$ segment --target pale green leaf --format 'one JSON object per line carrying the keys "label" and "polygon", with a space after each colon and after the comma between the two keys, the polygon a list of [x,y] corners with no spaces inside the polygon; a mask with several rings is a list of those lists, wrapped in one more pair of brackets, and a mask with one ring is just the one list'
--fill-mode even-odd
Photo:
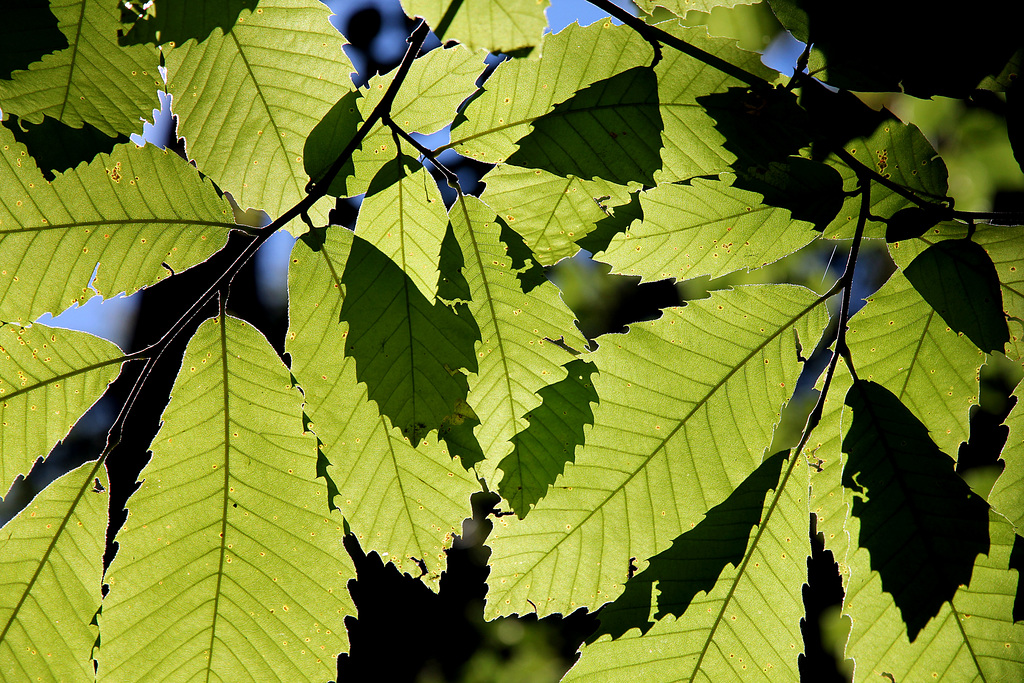
{"label": "pale green leaf", "polygon": [[483,48],[491,52],[508,52],[521,48],[538,44],[546,24],[545,10],[549,4],[549,0],[403,0],[402,4],[408,15],[424,17],[440,40],[456,40],[473,48]]}
{"label": "pale green leaf", "polygon": [[[484,69],[483,56],[460,46],[445,49],[435,49],[414,61],[392,104],[390,115],[394,122],[407,132],[434,133],[450,123],[455,116],[457,107],[476,89],[475,81]],[[378,105],[395,77],[397,69],[389,73],[371,78],[366,89],[350,93],[340,100],[313,130],[306,142],[303,156],[306,172],[315,180],[323,175],[352,138],[358,128]],[[335,196],[349,196],[367,192],[372,180],[386,164],[396,158],[396,148],[403,148],[408,155],[413,150],[406,142],[398,143],[391,129],[378,122],[362,142],[360,147],[329,187],[328,192]]]}
{"label": "pale green leaf", "polygon": [[482,422],[475,434],[488,461],[481,474],[489,476],[497,462],[510,452],[512,435],[524,430],[529,422],[523,417],[541,403],[538,390],[567,376],[563,364],[572,359],[572,355],[552,342],[560,340],[575,350],[584,349],[586,341],[576,326],[573,312],[563,303],[556,287],[550,282],[541,283],[526,295],[523,291],[505,244],[499,239],[501,228],[493,212],[476,198],[459,195],[449,214],[454,235],[462,252],[464,265],[463,272],[470,294],[469,309],[480,331],[480,340],[477,345],[478,373],[470,376],[468,402]]}
{"label": "pale green leaf", "polygon": [[471,515],[469,497],[479,487],[471,475],[435,440],[427,439],[416,448],[379,411],[356,376],[356,360],[344,355],[348,325],[340,320],[344,293],[341,278],[352,239],[343,228],[330,228],[322,245],[308,244],[319,232],[295,243],[289,275],[290,319],[286,348],[292,359],[292,371],[303,390],[313,429],[322,442],[324,454],[331,464],[327,471],[340,493],[335,500],[365,551],[376,550],[399,567],[417,571],[410,557],[422,559],[435,582],[444,566],[444,549],[450,546],[452,534],[459,533],[463,519]]}
{"label": "pale green leaf", "polygon": [[501,163],[517,150],[517,140],[528,134],[533,122],[586,86],[631,68],[652,63],[653,52],[649,44],[626,26],[614,26],[609,20],[584,27],[573,24],[556,34],[545,36],[541,60],[508,60],[499,65],[486,82],[482,93],[470,102],[452,129],[450,146],[462,154],[489,163]]}
{"label": "pale green leaf", "polygon": [[316,438],[303,430],[302,397],[264,336],[239,319],[219,317],[202,323],[187,349],[139,488],[128,501],[129,516],[117,539],[121,547],[104,579],[111,585],[100,616],[101,646],[98,658],[100,679],[113,681],[161,679],[247,681],[322,679],[334,674],[336,655],[347,647],[343,617],[356,613],[345,586],[355,573],[342,545],[342,520],[328,516],[325,484],[316,481]]}
{"label": "pale green leaf", "polygon": [[106,472],[100,461],[85,464],[59,478],[40,493],[19,514],[0,529],[0,614],[0,678],[6,681],[94,681],[93,648],[98,634],[93,621],[100,606],[108,502]]}
{"label": "pale green leaf", "polygon": [[[947,195],[947,168],[935,150],[917,127],[890,119],[881,124],[870,137],[853,139],[844,145],[844,149],[869,169],[911,190],[927,201],[938,201]],[[838,215],[825,229],[824,236],[829,239],[848,239],[853,237],[860,210],[861,196],[852,193],[858,186],[857,172],[833,155],[826,161],[842,175],[845,190],[850,193]],[[909,200],[876,182],[871,185],[871,199],[870,214],[887,219],[901,209],[916,205]],[[865,235],[869,237],[883,237],[886,227],[881,223],[869,221]]]}
{"label": "pale green leaf", "polygon": [[[259,207],[275,218],[304,197],[307,179],[302,160],[304,140],[313,128],[341,96],[352,89],[350,74],[353,68],[342,50],[345,40],[329,22],[330,11],[317,0],[262,0],[255,12],[243,11],[228,32],[216,28],[203,43],[192,40],[173,48],[167,56],[168,89],[174,96],[174,110],[179,118],[179,134],[185,137],[188,154],[221,188],[232,193],[241,208]],[[309,215],[325,219],[327,211],[319,206]]]}
{"label": "pale green leaf", "polygon": [[629,197],[625,187],[601,180],[582,180],[574,176],[562,177],[540,169],[526,169],[503,163],[491,170],[483,179],[487,187],[482,199],[520,235],[541,265],[551,265],[563,258],[574,255],[579,249],[575,242],[593,231],[598,222],[608,217],[606,203],[619,204],[628,203]]}
{"label": "pale green leaf", "polygon": [[[906,627],[890,595],[883,592],[879,575],[869,569],[869,552],[861,548],[853,553],[844,610],[853,620],[846,654],[855,661],[855,682],[884,680],[885,671],[896,681],[926,681],[930,680],[996,682],[1019,680],[1024,676],[1024,623],[1013,623],[1012,610],[1019,574],[1008,567],[1014,536],[1012,526],[997,513],[991,512],[989,530],[991,546],[988,555],[978,555],[968,586],[962,586],[912,642],[907,638]],[[857,539],[859,526],[854,519],[848,527],[853,539]]]}
{"label": "pale green leaf", "polygon": [[724,7],[728,8],[740,5],[746,5],[757,4],[761,0],[636,0],[637,6],[645,12],[651,14],[657,6],[667,9],[681,18],[689,11],[711,12],[715,7]]}
{"label": "pale green leaf", "polygon": [[21,144],[14,142],[6,128],[0,128],[3,155],[0,161],[0,184],[8,193],[0,201],[0,321],[31,322],[44,312],[58,313],[91,297],[94,290],[107,297],[123,292],[129,294],[169,276],[206,259],[226,243],[229,230],[234,224],[230,205],[190,165],[177,156],[149,145],[139,149],[133,145],[117,146],[111,155],[101,154],[90,163],[57,176],[52,184],[45,180]]}
{"label": "pale green leaf", "polygon": [[570,672],[565,681],[756,681],[799,681],[797,659],[803,649],[800,620],[805,616],[801,588],[807,579],[807,557],[811,551],[807,531],[807,465],[801,458],[784,459],[782,452],[765,461],[723,503],[711,509],[695,527],[679,536],[669,549],[651,559],[649,566],[627,583],[624,595],[601,611],[600,637],[584,647],[578,663]]}
{"label": "pale green leaf", "polygon": [[979,395],[978,372],[985,359],[984,354],[966,338],[953,332],[901,273],[897,271],[880,290],[867,299],[867,305],[851,319],[847,338],[858,376],[875,382],[887,388],[922,421],[941,450],[955,457],[961,442],[970,438],[969,415],[971,406],[977,404]]}
{"label": "pale green leaf", "polygon": [[586,444],[543,499],[522,522],[500,517],[489,543],[493,551],[493,568],[489,581],[488,614],[530,611],[531,599],[542,614],[571,611],[581,605],[596,606],[618,596],[632,556],[641,561],[667,548],[673,539],[694,526],[708,509],[721,502],[757,467],[771,442],[774,426],[801,370],[796,347],[813,348],[828,319],[824,304],[810,291],[793,285],[741,287],[677,308],[666,309],[659,320],[633,324],[625,337],[607,336],[591,360],[599,367],[593,383],[601,402],[594,408],[594,426],[586,435]]}
{"label": "pale green leaf", "polygon": [[58,19],[60,31],[67,37],[68,46],[31,64],[27,71],[14,71],[12,80],[0,82],[0,108],[33,123],[40,123],[45,115],[77,129],[89,122],[111,138],[119,133],[141,132],[141,124],[159,104],[156,91],[163,86],[158,70],[159,54],[154,46],[118,47],[117,39],[120,9],[117,4],[103,0],[53,0],[49,6]]}
{"label": "pale green leaf", "polygon": [[[663,148],[661,152],[663,167],[655,176],[659,183],[682,181],[697,175],[713,174],[728,170],[737,157],[725,147],[726,138],[718,130],[703,100],[705,96],[732,88],[746,88],[746,84],[695,58],[673,49],[665,49],[663,58],[654,68],[659,84],[659,99],[664,128],[662,135]],[[733,40],[709,37],[704,27],[684,27],[667,23],[658,26],[696,47],[769,81],[778,74],[761,63],[759,54],[739,49]]]}
{"label": "pale green leaf", "polygon": [[640,200],[643,210],[643,221],[635,222],[627,231],[616,236],[598,259],[611,264],[615,273],[640,275],[645,281],[672,277],[681,280],[707,275],[716,277],[736,270],[758,268],[794,252],[818,237],[810,223],[793,220],[789,210],[761,203],[761,195],[734,187],[730,179],[719,181],[696,178],[689,185],[668,184],[640,193]]}
{"label": "pale green leaf", "polygon": [[366,197],[360,206],[357,227],[358,235],[372,244],[401,268],[428,302],[432,302],[436,293],[438,277],[438,262],[442,239],[447,226],[447,213],[435,181],[422,166],[381,191]]}
{"label": "pale green leaf", "polygon": [[45,455],[70,432],[73,425],[102,395],[109,384],[118,376],[124,357],[117,347],[103,339],[84,333],[35,324],[26,328],[10,325],[0,325],[0,427],[4,436],[0,443],[0,487],[4,492],[18,474],[27,474],[36,459]]}
{"label": "pale green leaf", "polygon": [[1005,464],[1005,469],[996,481],[988,500],[993,508],[1008,518],[1019,533],[1024,530],[1024,383],[1020,383],[1011,395],[1017,402],[1004,422],[1009,429],[1005,445],[1000,455]]}

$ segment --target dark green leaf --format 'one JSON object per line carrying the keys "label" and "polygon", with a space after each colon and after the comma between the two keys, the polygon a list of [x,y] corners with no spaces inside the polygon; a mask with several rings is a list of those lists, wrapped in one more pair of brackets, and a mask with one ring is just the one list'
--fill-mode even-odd
{"label": "dark green leaf", "polygon": [[572,175],[585,179],[597,177],[622,184],[632,181],[654,184],[653,173],[661,167],[661,133],[664,128],[659,108],[658,83],[653,71],[646,67],[634,67],[590,85],[533,122],[532,132],[519,142],[519,148],[507,161],[511,164],[531,168],[541,168],[562,176]]}
{"label": "dark green leaf", "polygon": [[788,209],[794,219],[814,223],[814,230],[823,231],[842,208],[845,199],[842,176],[831,166],[799,157],[790,157],[780,161],[772,161],[766,166],[753,166],[745,172],[739,172],[733,186],[760,193],[764,198],[764,203]]}
{"label": "dark green leaf", "polygon": [[129,142],[129,138],[121,133],[112,138],[87,122],[80,128],[73,128],[46,115],[40,124],[27,122],[12,114],[2,124],[11,131],[17,141],[24,144],[42,171],[45,178],[51,181],[56,177],[54,172],[62,172],[75,167],[81,163],[90,161],[99,153],[110,154],[116,145]]}
{"label": "dark green leaf", "polygon": [[461,316],[443,303],[430,304],[407,275],[393,262],[367,241],[355,235],[341,281],[346,291],[340,315],[341,320],[350,323],[344,353],[356,359],[357,377],[367,384],[369,398],[377,402],[381,413],[389,417],[415,447],[428,432],[440,427],[466,398],[468,387],[463,369],[476,371],[475,325],[467,320],[468,310]]}
{"label": "dark green leaf", "polygon": [[134,24],[119,40],[120,45],[132,45],[148,43],[157,44],[173,43],[179,45],[190,39],[203,41],[218,27],[226,33],[235,25],[242,10],[254,10],[260,0],[156,0],[149,12]]}
{"label": "dark green leaf", "polygon": [[696,98],[698,102],[716,122],[715,127],[724,137],[723,147],[736,155],[737,159],[732,165],[735,170],[743,171],[752,165],[764,166],[773,161],[781,160],[810,143],[810,122],[805,111],[797,105],[796,98],[791,92],[780,90],[757,92],[738,87],[731,87],[726,92],[714,93]]}
{"label": "dark green leaf", "polygon": [[886,242],[891,243],[913,238],[920,237],[942,220],[942,216],[938,212],[928,211],[919,207],[908,207],[898,211],[887,221]]}
{"label": "dark green leaf", "polygon": [[[358,100],[364,96],[359,90],[353,90],[342,96],[323,118],[310,132],[304,144],[302,157],[305,171],[315,183],[319,181],[326,173],[335,160],[355,136],[358,129],[363,120],[357,104]],[[354,163],[350,158],[332,181],[327,194],[339,197],[348,196],[346,178],[354,173]]]}
{"label": "dark green leaf", "polygon": [[421,164],[414,158],[404,154],[399,155],[385,164],[376,174],[371,181],[364,196],[369,197],[393,185],[421,168]]}
{"label": "dark green leaf", "polygon": [[48,0],[19,0],[18,2],[6,3],[3,12],[3,20],[0,24],[0,79],[10,79],[14,71],[25,69],[32,63],[41,59],[46,55],[68,47],[67,37],[58,29],[57,17],[50,10]]}
{"label": "dark green leaf", "polygon": [[954,331],[963,333],[984,352],[1002,352],[1010,337],[1003,308],[999,279],[991,258],[981,246],[967,239],[941,241],[933,245],[919,255],[905,270],[905,274],[924,299],[936,310]]}
{"label": "dark green leaf", "polygon": [[627,582],[624,593],[601,611],[601,625],[590,641],[603,634],[618,638],[632,628],[638,628],[646,634],[654,624],[650,619],[653,588],[658,588],[656,619],[669,615],[682,616],[694,598],[702,592],[710,593],[723,570],[730,563],[738,567],[743,559],[752,529],[760,523],[766,495],[778,485],[782,465],[789,454],[787,450],[768,458],[741,483],[722,503],[708,510],[704,518],[693,529],[678,536],[669,548],[651,558],[649,566]]}
{"label": "dark green leaf", "polygon": [[843,469],[843,485],[859,496],[853,501],[852,512],[861,522],[859,544],[870,552],[872,569],[881,575],[882,589],[891,595],[906,624],[910,641],[914,641],[926,624],[955,593],[960,586],[970,584],[975,557],[989,552],[988,507],[954,471],[954,461],[938,449],[922,423],[889,391],[875,382],[856,380],[847,394],[845,404],[853,409],[853,421],[841,449],[850,456]]}
{"label": "dark green leaf", "polygon": [[532,505],[542,498],[564,469],[566,462],[575,462],[575,448],[584,443],[584,425],[593,425],[593,413],[590,404],[599,400],[590,378],[597,369],[592,363],[578,358],[564,365],[568,374],[563,380],[541,388],[538,392],[542,399],[542,404],[525,416],[531,425],[510,439],[515,447],[497,466],[505,472],[497,489],[520,518],[525,517]]}

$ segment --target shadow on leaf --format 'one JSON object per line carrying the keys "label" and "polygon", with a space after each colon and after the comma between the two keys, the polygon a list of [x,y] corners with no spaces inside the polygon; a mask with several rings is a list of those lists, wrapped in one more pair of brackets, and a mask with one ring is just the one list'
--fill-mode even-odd
{"label": "shadow on leaf", "polygon": [[601,625],[589,642],[604,634],[619,638],[632,628],[638,628],[646,634],[656,620],[668,615],[681,616],[698,593],[711,591],[728,564],[739,566],[745,554],[752,529],[759,525],[766,496],[778,483],[783,463],[790,453],[786,450],[768,458],[735,489],[727,499],[707,512],[704,519],[691,530],[678,536],[669,548],[650,559],[649,566],[629,580],[622,595],[599,612]]}
{"label": "shadow on leaf", "polygon": [[869,381],[857,380],[848,392],[845,403],[853,410],[853,421],[841,449],[850,456],[843,470],[843,485],[856,494],[851,513],[860,519],[859,545],[869,551],[872,569],[881,575],[882,589],[891,595],[906,624],[910,641],[914,641],[926,624],[956,592],[959,587],[970,582],[976,555],[989,553],[988,507],[954,471],[954,461],[937,448],[923,424],[888,389]]}

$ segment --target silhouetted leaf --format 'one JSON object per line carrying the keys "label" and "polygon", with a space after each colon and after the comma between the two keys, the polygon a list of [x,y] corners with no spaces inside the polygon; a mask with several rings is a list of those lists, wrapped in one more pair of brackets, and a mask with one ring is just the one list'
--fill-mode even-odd
{"label": "silhouetted leaf", "polygon": [[659,109],[658,84],[652,69],[644,67],[635,67],[588,85],[549,112],[533,121],[530,134],[519,140],[519,149],[506,160],[511,164],[531,168],[540,168],[561,176],[572,175],[586,180],[600,178],[621,184],[637,181],[650,185],[654,183],[653,173],[661,166],[660,151],[663,126]]}
{"label": "silhouetted leaf", "polygon": [[794,219],[814,223],[814,229],[820,232],[833,220],[842,208],[845,199],[842,176],[834,168],[822,163],[799,157],[790,157],[780,161],[772,161],[766,166],[752,166],[743,171],[738,171],[734,187],[762,194],[764,204],[788,209]]}
{"label": "silhouetted leaf", "polygon": [[934,211],[929,211],[915,206],[905,208],[898,211],[888,219],[886,231],[886,241],[890,243],[920,237],[942,220],[942,216]]}
{"label": "silhouetted leaf", "polygon": [[515,448],[497,466],[505,472],[497,489],[520,518],[525,517],[531,506],[544,496],[549,487],[563,471],[566,463],[575,461],[575,449],[584,443],[584,425],[593,425],[593,413],[590,404],[599,400],[589,377],[598,370],[591,362],[576,358],[565,365],[567,375],[563,380],[541,388],[537,393],[542,398],[542,404],[525,416],[531,425],[511,438]]}
{"label": "silhouetted leaf", "polygon": [[1002,352],[1010,338],[1004,312],[998,277],[992,261],[982,246],[968,239],[944,241],[934,244],[918,256],[905,269],[906,277],[954,331],[962,332],[982,350],[988,352]]}
{"label": "silhouetted leaf", "polygon": [[922,424],[890,391],[872,381],[856,380],[847,395],[846,403],[853,411],[853,421],[842,448],[850,457],[843,470],[843,485],[856,493],[851,512],[862,520],[858,543],[871,553],[871,568],[882,575],[882,588],[892,596],[901,613],[911,642],[963,584],[969,584],[976,555],[989,552],[987,505],[955,474],[953,461],[936,447]]}
{"label": "silhouetted leaf", "polygon": [[715,127],[724,138],[723,147],[735,155],[738,159],[732,165],[737,172],[746,170],[751,164],[764,166],[796,153],[811,141],[809,118],[804,110],[797,105],[796,98],[791,92],[775,89],[762,92],[757,92],[738,87],[730,87],[724,92],[718,92],[695,98],[715,121]]}

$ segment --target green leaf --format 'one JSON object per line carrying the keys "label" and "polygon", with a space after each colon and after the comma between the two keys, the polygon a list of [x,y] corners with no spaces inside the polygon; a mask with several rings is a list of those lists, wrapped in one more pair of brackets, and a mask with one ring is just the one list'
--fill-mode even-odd
{"label": "green leaf", "polygon": [[[351,65],[342,50],[345,40],[329,22],[329,10],[317,0],[262,0],[255,13],[242,12],[237,21],[226,33],[217,27],[203,43],[190,40],[173,48],[167,56],[168,88],[174,97],[174,110],[179,118],[179,134],[186,138],[188,155],[223,189],[232,193],[240,208],[261,208],[274,218],[305,197],[306,174],[303,165],[303,145],[307,135],[344,93],[351,90]],[[324,222],[328,211],[322,207],[309,215]]]}
{"label": "green leaf", "polygon": [[1010,330],[1010,344],[1008,355],[1012,358],[1024,359],[1024,270],[1021,266],[1021,254],[1024,249],[1024,237],[1019,229],[983,225],[978,227],[973,239],[984,247],[995,267],[1000,284],[1003,306],[1008,318],[1008,326]]}
{"label": "green leaf", "polygon": [[697,178],[687,185],[661,185],[640,195],[644,221],[632,225],[629,230],[614,237],[599,259],[612,265],[614,273],[640,275],[645,281],[672,277],[682,280],[705,275],[717,276],[740,269],[759,268],[799,249],[819,237],[810,224],[792,219],[788,210],[763,204],[760,195],[734,187],[731,177],[721,182]]}
{"label": "green leaf", "polygon": [[50,5],[69,46],[32,63],[27,70],[13,73],[13,80],[0,81],[0,108],[32,123],[41,123],[45,114],[73,128],[80,128],[87,122],[109,136],[124,133],[141,132],[141,120],[146,118],[154,108],[159,108],[157,92],[163,85],[158,72],[159,54],[154,46],[118,47],[117,42],[120,9],[117,4],[98,0],[53,0]]}
{"label": "green leaf", "polygon": [[[939,680],[990,681],[1013,681],[1024,677],[1024,623],[1014,623],[1012,612],[1019,576],[1009,566],[1014,537],[1012,526],[996,513],[990,511],[987,532],[991,539],[988,553],[978,555],[971,572],[969,586],[961,586],[952,601],[943,605],[937,614],[911,643],[908,639],[905,626],[891,596],[883,591],[877,574],[869,570],[869,552],[860,549],[850,560],[850,576],[844,609],[853,618],[847,653],[856,663],[855,681],[870,681],[887,671],[895,681]],[[934,566],[931,571],[940,571],[942,566]],[[856,525],[850,529],[856,539]]]}
{"label": "green leaf", "polygon": [[99,153],[110,154],[117,144],[126,144],[131,140],[121,133],[112,138],[87,122],[78,130],[49,117],[45,117],[40,124],[28,123],[11,114],[2,124],[12,133],[14,139],[25,147],[42,171],[44,177],[51,182],[55,179],[54,171],[63,172],[75,167],[84,162],[89,162]]}
{"label": "green leaf", "polygon": [[810,551],[807,529],[807,463],[780,453],[764,461],[723,502],[712,508],[695,527],[677,537],[670,548],[651,558],[649,566],[627,582],[624,594],[602,610],[599,634],[585,646],[580,660],[565,681],[668,680],[665,674],[671,671],[672,680],[800,680],[796,659],[803,649],[800,622],[804,612],[800,586],[807,580],[807,557]]}
{"label": "green leaf", "polygon": [[942,241],[929,247],[904,269],[906,277],[954,331],[963,333],[982,350],[988,352],[1002,352],[1010,338],[1004,314],[998,276],[991,259],[981,246],[968,239]]}
{"label": "green leaf", "polygon": [[118,146],[111,155],[100,154],[93,162],[58,176],[51,185],[32,163],[23,146],[11,140],[9,131],[0,127],[0,187],[21,189],[0,199],[0,320],[25,323],[48,311],[54,315],[91,297],[93,290],[107,297],[123,292],[129,294],[170,275],[170,269],[177,273],[206,259],[226,243],[229,229],[234,226],[230,204],[182,158],[154,147]]}
{"label": "green leaf", "polygon": [[811,143],[810,120],[806,111],[798,106],[796,97],[786,90],[769,90],[762,92],[753,92],[746,88],[733,86],[722,92],[717,92],[698,97],[697,101],[715,121],[715,128],[724,138],[722,146],[738,158],[732,167],[738,171],[744,171],[752,165],[767,165],[774,161],[781,161]]}
{"label": "green leaf", "polygon": [[[664,165],[657,177],[659,183],[684,181],[698,175],[715,174],[730,169],[738,158],[724,146],[726,139],[716,126],[716,122],[702,103],[709,93],[725,92],[730,88],[745,88],[745,84],[690,56],[675,50],[664,50],[664,58],[654,67],[658,79],[662,118],[664,122],[662,160]],[[704,27],[689,28],[666,23],[659,27],[697,47],[770,82],[778,74],[761,63],[759,54],[739,49],[732,40],[708,37]]]}
{"label": "green leaf", "polygon": [[543,265],[552,265],[561,259],[575,254],[579,248],[574,242],[589,234],[599,222],[610,215],[602,207],[613,198],[624,203],[629,202],[624,188],[605,181],[586,181],[574,176],[562,177],[540,169],[526,169],[503,163],[489,171],[482,180],[487,184],[483,200],[520,234],[536,259]]}
{"label": "green leaf", "polygon": [[488,79],[480,95],[471,100],[452,127],[450,147],[462,154],[488,163],[502,163],[517,150],[517,140],[529,134],[533,122],[587,86],[633,67],[649,64],[653,59],[653,52],[649,44],[628,27],[612,25],[609,20],[584,27],[573,24],[556,34],[546,34],[542,48],[542,57],[538,60],[510,59],[499,65]]}
{"label": "green leaf", "polygon": [[763,194],[763,203],[788,209],[794,219],[813,223],[815,231],[823,231],[842,209],[845,200],[842,176],[834,168],[823,163],[799,157],[790,157],[782,161],[772,161],[766,166],[755,165],[737,173],[734,187]]}
{"label": "green leaf", "polygon": [[545,12],[550,0],[403,0],[402,4],[408,16],[423,16],[441,41],[456,40],[474,49],[483,48],[490,52],[507,52],[538,44],[546,24]]}
{"label": "green leaf", "polygon": [[[434,133],[450,123],[456,109],[476,88],[475,82],[484,68],[482,56],[459,45],[448,49],[435,49],[414,61],[391,107],[391,119],[406,132]],[[305,171],[314,180],[321,178],[383,98],[398,70],[394,70],[387,74],[371,78],[365,91],[360,90],[356,96],[348,92],[312,131],[305,144],[303,155]],[[334,196],[350,196],[367,192],[372,178],[377,178],[381,170],[397,156],[393,150],[402,148],[390,129],[378,122],[362,142],[360,147],[329,187],[328,193]]]}
{"label": "green leaf", "polygon": [[203,41],[217,28],[227,33],[235,25],[242,11],[255,9],[260,0],[156,0],[153,6],[141,19],[137,20],[119,41],[120,45],[153,44],[183,44],[189,40]]}
{"label": "green leaf", "polygon": [[99,675],[114,680],[161,677],[172,671],[182,679],[257,680],[310,680],[334,674],[336,655],[347,647],[343,618],[356,612],[345,586],[355,572],[342,547],[342,520],[328,518],[324,483],[316,482],[316,439],[302,428],[302,396],[292,385],[288,371],[261,333],[238,319],[221,317],[205,321],[190,341],[142,477],[141,487],[128,500],[129,517],[117,537],[120,548],[105,577],[110,587],[100,618]]}
{"label": "green leaf", "polygon": [[531,133],[519,141],[519,149],[508,158],[508,163],[524,167],[543,169],[560,176],[575,176],[586,180],[598,178],[621,184],[633,181],[654,185],[653,173],[661,167],[660,151],[663,126],[659,109],[658,84],[652,70],[645,67],[634,67],[592,83],[532,122]]}
{"label": "green leaf", "polygon": [[[869,169],[914,192],[925,199],[936,201],[944,198],[948,191],[946,166],[935,150],[917,127],[890,120],[882,123],[870,137],[851,140],[843,148]],[[838,215],[826,229],[824,236],[829,239],[848,239],[853,236],[859,213],[861,200],[859,195],[854,194],[859,182],[855,171],[832,155],[827,162],[838,170],[843,179],[844,189],[850,193]],[[913,202],[878,183],[872,183],[870,214],[887,219],[901,209],[914,206]],[[869,222],[865,235],[869,237],[883,237],[882,224]]]}
{"label": "green leaf", "polygon": [[589,404],[599,402],[590,377],[597,369],[591,362],[576,358],[565,365],[567,374],[565,379],[542,388],[537,392],[543,401],[533,412],[525,416],[531,425],[513,437],[514,450],[497,465],[504,473],[497,490],[521,519],[525,517],[531,506],[544,496],[549,488],[563,471],[566,463],[575,461],[575,449],[584,443],[584,426],[593,424],[593,412]]}
{"label": "green leaf", "polygon": [[[332,464],[326,470],[339,491],[336,502],[365,551],[376,550],[399,567],[419,573],[410,557],[424,561],[434,586],[444,565],[444,548],[450,545],[453,535],[460,532],[462,521],[471,515],[469,497],[480,486],[457,459],[435,441],[428,438],[415,449],[404,435],[379,413],[376,404],[368,399],[366,386],[357,380],[355,359],[344,356],[348,326],[339,318],[343,303],[340,279],[353,238],[342,228],[330,228],[325,232],[314,232],[293,247],[289,277],[290,315],[286,349],[292,358],[292,371],[303,390],[312,429],[323,442],[324,457]],[[317,246],[314,238],[323,235],[324,242]]]}
{"label": "green leaf", "polygon": [[429,302],[394,262],[365,240],[341,230],[335,240],[347,257],[340,282],[344,290],[340,321],[349,325],[345,340],[345,355],[356,360],[356,376],[367,385],[369,398],[377,403],[380,411],[416,446],[430,432],[437,429],[452,415],[460,401],[465,401],[468,388],[464,369],[475,371],[477,365],[473,347],[478,338],[476,326],[441,302]]}
{"label": "green leaf", "polygon": [[4,542],[0,548],[0,575],[4,576],[0,590],[0,675],[10,681],[27,680],[94,681],[93,648],[98,636],[94,618],[100,607],[108,501],[106,472],[99,461],[86,463],[59,478],[36,496],[34,500],[0,530]]}
{"label": "green leaf", "polygon": [[571,611],[580,605],[596,606],[619,595],[631,556],[642,561],[666,549],[674,538],[696,525],[707,510],[721,502],[758,466],[772,439],[773,428],[802,368],[794,345],[813,348],[826,323],[826,308],[812,292],[796,286],[750,286],[718,293],[680,308],[666,309],[659,320],[633,324],[625,337],[608,337],[591,359],[600,371],[593,382],[601,401],[594,410],[594,427],[586,434],[586,443],[560,479],[523,521],[500,517],[488,542],[493,551],[487,614],[528,611],[531,599],[542,614]]}
{"label": "green leaf", "polygon": [[755,4],[761,0],[636,0],[637,6],[645,12],[650,15],[656,6],[664,7],[681,18],[690,11],[709,12],[717,7],[733,7],[739,5],[746,5]]}
{"label": "green leaf", "polygon": [[[406,174],[393,182],[383,182],[385,189],[367,196],[360,206],[357,227],[358,235],[372,244],[401,269],[415,285],[421,295],[429,301],[434,300],[439,272],[438,261],[442,239],[447,227],[447,213],[435,181],[425,169],[409,157],[404,157]],[[378,176],[387,172],[387,167]]]}
{"label": "green leaf", "polygon": [[11,80],[14,71],[26,69],[47,54],[68,48],[68,38],[59,30],[57,18],[50,9],[48,0],[27,0],[5,8],[4,21],[0,28],[0,79]]}
{"label": "green leaf", "polygon": [[1005,463],[1005,469],[996,481],[989,498],[989,502],[995,510],[1006,516],[1018,531],[1024,530],[1024,382],[1016,387],[1011,396],[1016,399],[1016,403],[1005,421],[1008,431],[1005,445],[1000,456]]}
{"label": "green leaf", "polygon": [[462,251],[464,267],[463,273],[470,293],[469,310],[480,329],[480,340],[477,345],[478,373],[470,376],[468,402],[482,421],[476,436],[489,462],[482,476],[489,476],[498,461],[510,452],[512,436],[528,427],[524,416],[540,404],[539,389],[566,377],[564,363],[572,359],[569,353],[552,342],[560,340],[573,349],[582,349],[587,343],[575,324],[574,314],[560,299],[557,288],[550,282],[541,283],[527,295],[523,292],[506,247],[499,238],[501,227],[492,211],[475,198],[459,195],[449,214],[454,235]]}
{"label": "green leaf", "polygon": [[937,615],[944,603],[952,599],[960,584],[969,584],[976,555],[989,553],[987,506],[954,471],[954,460],[943,454],[929,437],[926,427],[889,391],[875,382],[855,380],[844,402],[853,410],[853,419],[842,449],[850,456],[843,469],[843,485],[855,492],[852,513],[860,519],[859,545],[871,553],[871,569],[880,574],[883,590],[892,595],[906,625],[912,643],[930,619]]}
{"label": "green leaf", "polygon": [[37,324],[24,328],[9,324],[0,326],[0,424],[3,428],[3,438],[0,442],[0,489],[5,490],[18,474],[27,474],[36,459],[45,455],[70,432],[76,421],[100,398],[108,386],[118,375],[125,358],[116,346],[104,340],[85,333],[49,327]]}
{"label": "green leaf", "polygon": [[920,237],[940,222],[942,215],[934,211],[929,211],[917,206],[913,206],[896,211],[888,221],[885,236],[887,243]]}

